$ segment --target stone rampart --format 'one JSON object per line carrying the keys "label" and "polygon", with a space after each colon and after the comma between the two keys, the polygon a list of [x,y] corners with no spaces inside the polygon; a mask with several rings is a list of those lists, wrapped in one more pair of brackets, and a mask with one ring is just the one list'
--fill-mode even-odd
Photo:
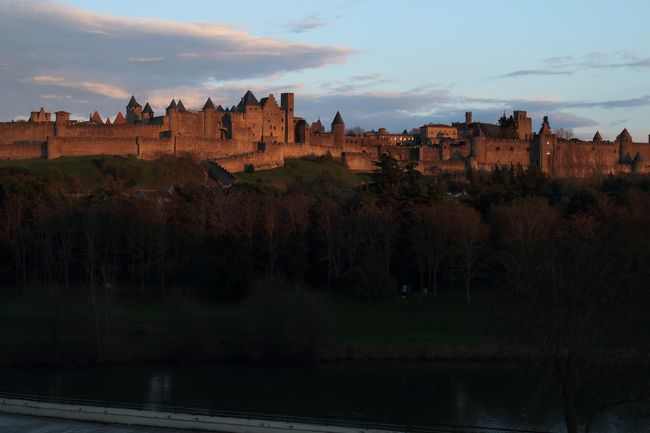
{"label": "stone rampart", "polygon": [[25,142],[17,142],[9,144],[0,144],[0,159],[30,159],[41,158],[46,142],[36,141],[27,141]]}
{"label": "stone rampart", "polygon": [[5,145],[12,144],[15,142],[46,141],[48,136],[54,136],[54,130],[53,123],[49,122],[5,122],[0,124],[0,145]]}
{"label": "stone rampart", "polygon": [[46,156],[48,160],[62,157],[74,157],[94,155],[109,155],[120,156],[137,155],[137,146],[136,137],[125,138],[119,137],[48,137]]}

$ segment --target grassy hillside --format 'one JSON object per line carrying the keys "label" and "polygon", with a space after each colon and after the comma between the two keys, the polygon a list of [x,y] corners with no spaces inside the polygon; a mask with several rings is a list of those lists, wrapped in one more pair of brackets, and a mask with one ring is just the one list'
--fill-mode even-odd
{"label": "grassy hillside", "polygon": [[[88,157],[62,158],[51,160],[36,159],[26,160],[0,160],[0,170],[10,167],[18,167],[44,174],[53,181],[63,185],[67,189],[74,192],[85,192],[99,188],[109,188],[123,190],[166,188],[174,184],[183,183],[189,179],[206,180],[198,172],[203,170],[197,162],[172,158],[150,161],[113,156],[90,156]],[[336,183],[356,187],[369,180],[368,174],[354,173],[335,161],[322,159],[288,159],[282,168],[251,173],[236,173],[237,178],[242,182],[267,185],[283,190],[296,181],[301,181],[310,184],[329,179]]]}
{"label": "grassy hillside", "polygon": [[284,167],[279,168],[272,170],[260,171],[252,173],[238,173],[237,176],[240,181],[252,183],[262,183],[267,185],[271,185],[279,189],[284,190],[291,183],[300,180],[309,183],[314,183],[326,177],[331,178],[341,183],[346,184],[352,187],[356,187],[369,180],[369,176],[365,174],[352,172],[342,165],[334,161],[322,159],[286,159]]}
{"label": "grassy hillside", "polygon": [[81,191],[97,188],[104,182],[108,181],[107,177],[113,177],[112,181],[121,180],[126,186],[138,188],[154,186],[156,183],[154,174],[153,165],[149,162],[132,158],[125,158],[109,156],[94,156],[92,157],[62,158],[51,160],[36,159],[30,160],[6,160],[0,161],[0,169],[7,167],[19,167],[44,174],[54,180],[62,181],[75,190],[75,186]]}
{"label": "grassy hillside", "polygon": [[50,160],[37,159],[27,160],[0,160],[0,170],[17,167],[29,170],[44,175],[52,182],[60,185],[68,191],[82,193],[101,188],[130,191],[140,189],[167,188],[174,184],[195,180],[203,181],[205,177],[205,170],[199,163],[188,158],[180,158],[166,157],[153,161],[147,161],[134,158],[127,158],[115,156],[91,156],[87,157],[61,158]]}

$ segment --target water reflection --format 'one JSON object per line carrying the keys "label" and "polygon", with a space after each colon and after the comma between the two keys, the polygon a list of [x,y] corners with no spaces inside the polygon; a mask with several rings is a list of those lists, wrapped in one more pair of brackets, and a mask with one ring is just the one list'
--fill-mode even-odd
{"label": "water reflection", "polygon": [[[225,363],[210,363],[186,366],[171,364],[129,364],[75,368],[35,367],[0,368],[0,387],[83,397],[147,401],[147,409],[157,409],[157,402],[181,406],[203,406],[259,412],[278,412],[284,414],[313,414],[325,416],[360,416],[396,422],[456,424],[506,428],[564,431],[559,396],[553,391],[543,391],[541,385],[543,374],[528,365],[505,363],[470,363],[379,362],[375,363],[331,363],[309,368],[249,365]],[[613,414],[599,423],[598,433],[649,431],[650,419],[639,416],[627,416],[622,419]]]}

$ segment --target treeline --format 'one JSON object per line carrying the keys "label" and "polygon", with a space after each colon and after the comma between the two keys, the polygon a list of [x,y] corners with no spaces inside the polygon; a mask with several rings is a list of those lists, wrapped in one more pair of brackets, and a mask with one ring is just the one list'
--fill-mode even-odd
{"label": "treeline", "polygon": [[512,286],[516,292],[530,291],[532,286],[548,286],[550,278],[567,280],[560,284],[574,288],[606,283],[624,289],[643,286],[648,274],[650,230],[650,180],[639,177],[612,177],[594,185],[552,181],[540,173],[515,167],[461,179],[423,178],[410,167],[401,167],[388,156],[379,163],[368,184],[354,190],[325,174],[310,184],[297,179],[284,193],[264,185],[240,184],[228,189],[196,181],[177,186],[175,194],[153,200],[140,199],[105,188],[86,195],[69,195],[41,173],[16,168],[0,170],[0,278],[4,287],[53,286],[67,289],[105,287],[133,288],[157,293],[178,285],[224,300],[245,298],[256,281],[276,274],[289,281],[366,298],[393,296],[404,283],[417,293],[462,290],[468,302],[476,280],[483,287]]}

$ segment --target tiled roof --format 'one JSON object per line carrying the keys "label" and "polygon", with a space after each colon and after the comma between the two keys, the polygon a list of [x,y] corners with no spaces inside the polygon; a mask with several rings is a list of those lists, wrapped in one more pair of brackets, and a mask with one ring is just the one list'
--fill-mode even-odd
{"label": "tiled roof", "polygon": [[260,105],[258,101],[254,95],[249,89],[242,98],[242,102],[244,106],[258,106]]}
{"label": "tiled roof", "polygon": [[626,142],[632,142],[633,140],[628,130],[625,128],[619,135],[617,138],[618,139],[621,141]]}
{"label": "tiled roof", "polygon": [[115,118],[113,122],[114,125],[117,125],[126,124],[126,120],[121,112],[119,112]]}
{"label": "tiled roof", "polygon": [[332,120],[332,125],[344,124],[344,122],[341,115],[339,111],[337,111],[337,112],[333,121]]}
{"label": "tiled roof", "polygon": [[131,108],[140,107],[141,109],[141,106],[136,100],[134,96],[132,96],[127,106],[127,108]]}
{"label": "tiled roof", "polygon": [[209,97],[203,107],[203,109],[204,111],[210,109],[216,109],[214,104],[210,97]]}

